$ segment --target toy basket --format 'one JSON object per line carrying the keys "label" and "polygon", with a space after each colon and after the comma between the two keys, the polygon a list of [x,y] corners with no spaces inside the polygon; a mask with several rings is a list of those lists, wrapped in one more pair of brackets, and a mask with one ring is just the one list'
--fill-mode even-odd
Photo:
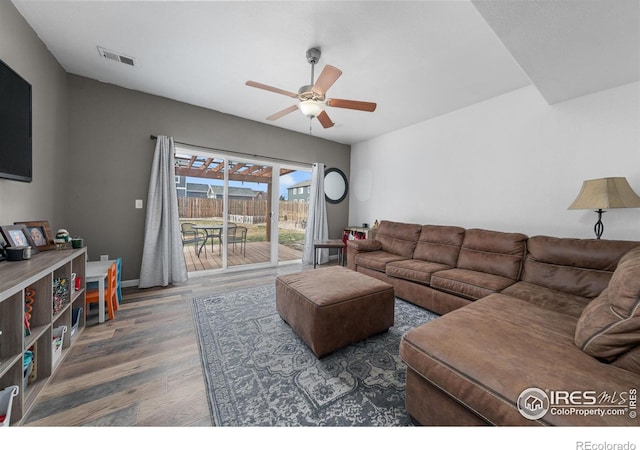
{"label": "toy basket", "polygon": [[59,326],[61,327],[54,328],[52,334],[52,367],[56,367],[62,354],[63,345],[64,341],[64,336],[67,331],[67,326]]}
{"label": "toy basket", "polygon": [[72,311],[72,325],[71,329],[70,336],[74,336],[76,333],[78,329],[81,317],[83,312],[83,308],[81,307],[77,307],[79,308],[74,308]]}
{"label": "toy basket", "polygon": [[10,424],[10,420],[13,398],[17,396],[19,392],[19,386],[9,386],[0,392],[0,426],[8,427]]}

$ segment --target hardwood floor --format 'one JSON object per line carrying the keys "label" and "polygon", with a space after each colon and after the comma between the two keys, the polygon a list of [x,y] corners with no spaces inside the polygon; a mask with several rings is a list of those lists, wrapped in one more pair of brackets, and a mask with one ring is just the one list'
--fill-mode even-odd
{"label": "hardwood floor", "polygon": [[193,278],[183,285],[148,289],[127,288],[123,289],[123,300],[114,320],[97,324],[97,306],[88,316],[87,325],[74,346],[65,356],[61,366],[22,422],[22,426],[210,426],[211,422],[191,308],[191,299],[195,297],[273,282],[278,275],[309,269],[301,264],[292,264],[274,268],[212,275]]}

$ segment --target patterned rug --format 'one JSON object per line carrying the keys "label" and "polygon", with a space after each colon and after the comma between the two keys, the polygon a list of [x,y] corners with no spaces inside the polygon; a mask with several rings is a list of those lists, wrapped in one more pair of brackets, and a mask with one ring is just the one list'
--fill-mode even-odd
{"label": "patterned rug", "polygon": [[280,317],[275,309],[275,285],[265,285],[202,298],[193,298],[193,309],[212,417],[216,426],[403,426],[412,425],[404,406],[406,367],[399,357],[399,344],[403,332],[438,316],[399,299],[395,302],[395,325],[386,332],[344,348],[318,360],[305,344]]}

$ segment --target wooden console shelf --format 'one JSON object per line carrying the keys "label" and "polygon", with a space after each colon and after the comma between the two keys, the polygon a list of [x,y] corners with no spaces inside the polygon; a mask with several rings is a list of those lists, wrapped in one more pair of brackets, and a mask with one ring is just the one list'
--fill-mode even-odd
{"label": "wooden console shelf", "polygon": [[367,228],[351,226],[344,228],[343,237],[344,242],[349,239],[374,239],[375,237],[376,230],[371,228]]}
{"label": "wooden console shelf", "polygon": [[[19,424],[29,411],[39,395],[59,366],[61,361],[85,326],[85,313],[77,314],[77,326],[72,336],[74,309],[85,307],[85,286],[86,248],[69,250],[55,250],[37,253],[28,260],[20,261],[6,261],[0,263],[0,344],[0,391],[10,386],[19,385],[19,394],[13,399],[10,420],[12,425]],[[56,351],[52,343],[55,331],[66,326],[66,332],[63,336],[62,351]],[[24,360],[27,350],[33,353],[33,363],[30,376],[25,378]],[[28,333],[24,321],[28,294],[32,299]],[[72,273],[81,279],[80,289],[76,290],[71,282]]]}

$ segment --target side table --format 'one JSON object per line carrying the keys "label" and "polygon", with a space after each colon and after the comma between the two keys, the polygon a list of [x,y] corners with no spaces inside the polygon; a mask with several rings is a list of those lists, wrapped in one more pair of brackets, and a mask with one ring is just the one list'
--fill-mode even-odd
{"label": "side table", "polygon": [[338,249],[339,253],[339,263],[341,266],[343,265],[345,244],[342,240],[338,239],[331,240],[315,240],[313,244],[314,246],[314,270],[317,264],[317,260],[318,250],[323,248],[332,249]]}

